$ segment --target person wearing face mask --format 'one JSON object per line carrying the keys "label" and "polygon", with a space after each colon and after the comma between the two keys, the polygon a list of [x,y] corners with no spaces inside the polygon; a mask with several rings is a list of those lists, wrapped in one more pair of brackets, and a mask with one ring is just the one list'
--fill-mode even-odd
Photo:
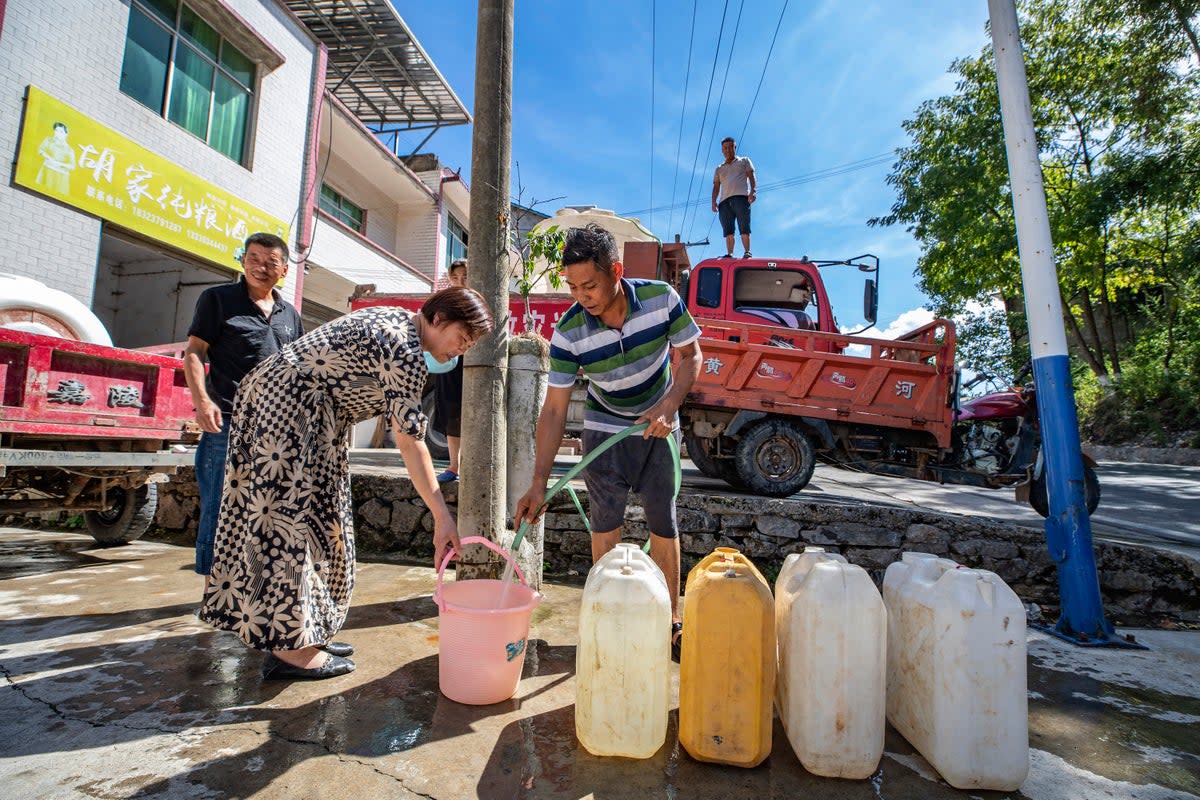
{"label": "person wearing face mask", "polygon": [[230,431],[229,454],[210,579],[200,612],[200,620],[237,634],[248,646],[265,651],[264,679],[329,678],[353,671],[352,645],[332,640],[344,623],[354,585],[355,555],[348,450],[354,424],[381,415],[390,426],[414,486],[433,516],[435,564],[440,562],[448,546],[459,547],[457,525],[442,495],[424,439],[427,422],[420,399],[431,365],[441,370],[494,328],[484,299],[471,289],[451,287],[430,296],[417,313],[396,307],[372,307],[353,312],[313,330],[262,362],[240,382]]}
{"label": "person wearing face mask", "polygon": [[[457,481],[459,476],[459,457],[461,446],[461,412],[463,385],[463,366],[460,359],[452,369],[447,369],[434,377],[434,395],[435,405],[432,423],[433,430],[446,438],[449,461],[448,468],[436,477],[440,483]],[[451,263],[448,272],[450,286],[467,286],[467,260],[459,259]]]}

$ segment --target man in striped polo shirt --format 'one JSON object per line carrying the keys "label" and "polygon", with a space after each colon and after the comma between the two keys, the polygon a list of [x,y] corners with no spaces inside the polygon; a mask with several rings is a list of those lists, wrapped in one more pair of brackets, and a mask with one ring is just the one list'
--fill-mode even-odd
{"label": "man in striped polo shirt", "polygon": [[[567,230],[562,260],[565,278],[575,302],[556,324],[551,343],[551,368],[547,397],[537,425],[535,467],[531,487],[517,503],[515,521],[535,520],[542,514],[545,489],[564,431],[570,395],[577,372],[581,369],[589,380],[583,435],[584,452],[591,452],[613,434],[641,421],[649,424],[642,437],[629,437],[600,455],[584,472],[590,503],[593,561],[619,544],[629,491],[640,495],[651,537],[650,555],[664,573],[671,596],[673,638],[682,630],[678,611],[680,560],[674,491],[674,472],[665,436],[679,437],[677,412],[701,370],[700,331],[676,292],[665,282],[624,278],[615,241],[610,233],[596,224]],[[670,348],[677,349],[680,359],[674,372],[670,363]]]}

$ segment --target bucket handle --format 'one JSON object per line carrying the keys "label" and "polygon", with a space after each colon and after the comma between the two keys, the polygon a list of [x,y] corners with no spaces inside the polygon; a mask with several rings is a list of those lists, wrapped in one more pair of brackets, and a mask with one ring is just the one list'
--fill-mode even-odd
{"label": "bucket handle", "polygon": [[[460,539],[460,544],[483,544],[489,549],[503,556],[506,560],[511,561],[515,572],[519,579],[520,583],[528,587],[528,583],[520,568],[508,551],[483,536],[469,536]],[[457,551],[451,546],[447,551],[437,571],[437,581],[434,596],[435,602],[441,611],[446,609],[442,597],[442,589],[445,570]]]}

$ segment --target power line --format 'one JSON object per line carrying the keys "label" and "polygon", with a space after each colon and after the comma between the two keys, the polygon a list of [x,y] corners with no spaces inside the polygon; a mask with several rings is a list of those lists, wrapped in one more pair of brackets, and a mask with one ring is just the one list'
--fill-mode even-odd
{"label": "power line", "polygon": [[765,60],[763,69],[744,125],[741,133],[738,137],[738,141],[741,142],[744,136],[753,112],[768,67],[772,56],[773,51],[782,23],[788,4],[788,0],[784,0],[777,25]]}
{"label": "power line", "polygon": [[757,187],[759,192],[786,188],[869,168],[889,163],[896,157],[891,153],[885,153],[879,155],[825,169],[803,176],[785,179],[773,183],[761,184]]}
{"label": "power line", "polygon": [[[789,188],[838,176],[882,165],[891,162],[895,156],[890,152],[875,155],[771,183],[759,184],[756,191],[759,195],[769,191]],[[665,211],[675,208],[690,206],[704,202],[704,197],[700,199],[636,210],[621,212],[621,216],[631,216],[638,217],[642,215]]]}
{"label": "power line", "polygon": [[[679,152],[681,147],[683,128],[684,114],[686,110],[686,105],[688,86],[690,79],[690,71],[698,0],[693,0],[693,9],[691,31],[689,39],[689,46],[687,66],[685,77],[683,100],[681,107],[681,114],[675,161],[675,168],[672,192],[672,205],[668,207],[674,209],[674,201],[676,196],[679,158]],[[672,228],[673,218],[673,209],[669,221],[668,229]]]}
{"label": "power line", "polygon": [[[765,191],[790,188],[796,186],[886,164],[893,160],[894,154],[884,153],[804,175],[766,184],[758,184],[757,189],[758,195]],[[717,217],[714,216],[705,234],[705,238],[710,236]]]}
{"label": "power line", "polygon": [[[655,113],[656,52],[656,8],[657,0],[653,0],[652,5],[651,68],[651,93],[650,116],[650,166],[649,170],[650,204],[653,208],[654,177]],[[653,218],[652,214],[647,221],[647,226],[652,228]]]}
{"label": "power line", "polygon": [[[740,21],[745,5],[744,0],[739,5],[738,14],[730,44],[720,94],[718,100],[717,109],[703,151],[709,152],[714,138],[725,91],[730,71],[730,66],[740,27]],[[702,204],[705,188],[704,183],[702,180],[696,201]],[[681,232],[687,226],[681,225]],[[695,217],[693,217],[693,227],[695,224]],[[689,237],[690,240],[696,237]]]}
{"label": "power line", "polygon": [[[711,96],[719,55],[728,8],[729,0],[725,0],[718,35],[718,40],[715,48],[702,119],[699,126],[696,148],[687,191],[684,199],[691,198],[699,158],[700,150],[704,137],[704,131],[707,119]],[[680,228],[681,231],[687,228],[687,214],[690,204],[685,206]]]}

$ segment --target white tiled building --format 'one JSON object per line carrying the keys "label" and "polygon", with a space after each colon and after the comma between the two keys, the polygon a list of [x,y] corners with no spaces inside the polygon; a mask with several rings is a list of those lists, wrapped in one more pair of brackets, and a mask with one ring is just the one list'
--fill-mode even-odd
{"label": "white tiled building", "polygon": [[[183,340],[196,298],[205,287],[236,279],[236,246],[251,225],[286,230],[294,261],[281,292],[301,309],[309,327],[347,310],[349,298],[359,284],[374,284],[380,292],[427,292],[449,263],[455,241],[469,226],[466,187],[431,157],[417,157],[410,167],[380,140],[400,141],[407,132],[469,122],[468,114],[387,0],[5,0],[0,3],[0,151],[8,154],[0,168],[0,270],[38,279],[89,304],[120,346],[140,346]],[[52,159],[43,151],[56,136],[71,154],[61,184],[41,179]],[[155,196],[134,194],[130,175],[153,174]],[[59,126],[55,114],[68,115],[73,124]]]}

